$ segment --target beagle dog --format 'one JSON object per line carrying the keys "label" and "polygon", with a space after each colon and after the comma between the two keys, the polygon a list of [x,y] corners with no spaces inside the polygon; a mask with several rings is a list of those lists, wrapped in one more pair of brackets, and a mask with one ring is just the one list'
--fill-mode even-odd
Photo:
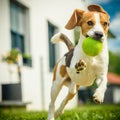
{"label": "beagle dog", "polygon": [[[65,27],[65,28],[70,30],[76,28],[74,27],[79,26],[81,30],[80,37],[80,38],[77,45],[75,47],[72,43],[68,38],[67,36],[61,33],[55,34],[52,38],[52,42],[55,43],[59,41],[61,41],[65,43],[68,48],[69,51],[57,62],[54,68],[53,75],[53,81],[51,89],[51,101],[49,107],[48,120],[52,120],[62,114],[63,110],[65,106],[68,102],[70,100],[74,97],[78,90],[80,86],[85,86],[85,87],[89,86],[93,84],[93,83],[95,79],[98,86],[98,87],[95,91],[93,98],[96,103],[102,103],[104,99],[104,95],[107,87],[107,81],[108,61],[109,57],[108,56],[107,40],[107,36],[109,24],[109,16],[108,14],[101,6],[97,5],[89,5],[88,8],[89,11],[79,10],[81,9],[75,9],[73,13]],[[82,49],[82,43],[86,37],[91,37],[102,42],[103,46],[102,52],[98,55],[93,57],[91,56],[86,55]],[[68,89],[68,93],[60,105],[60,106],[56,112],[55,112],[55,102],[58,95],[64,84]]]}

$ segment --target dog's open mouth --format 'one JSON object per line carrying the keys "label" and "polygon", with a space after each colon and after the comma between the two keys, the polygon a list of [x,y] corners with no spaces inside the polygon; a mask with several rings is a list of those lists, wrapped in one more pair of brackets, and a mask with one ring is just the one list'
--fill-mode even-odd
{"label": "dog's open mouth", "polygon": [[103,42],[103,39],[102,38],[98,38],[94,36],[92,36],[86,35],[86,39],[88,37],[90,37],[98,41]]}

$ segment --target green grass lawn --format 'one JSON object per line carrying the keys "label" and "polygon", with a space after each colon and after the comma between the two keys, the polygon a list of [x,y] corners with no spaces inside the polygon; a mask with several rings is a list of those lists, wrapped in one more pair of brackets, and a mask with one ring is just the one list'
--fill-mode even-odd
{"label": "green grass lawn", "polygon": [[[55,120],[120,120],[120,105],[95,105],[91,106],[89,105],[87,106],[83,106],[75,108],[76,109],[67,110],[58,118]],[[47,118],[47,113],[46,111],[34,112],[28,112],[21,110],[17,110],[17,109],[15,110],[0,110],[0,120],[46,120]]]}

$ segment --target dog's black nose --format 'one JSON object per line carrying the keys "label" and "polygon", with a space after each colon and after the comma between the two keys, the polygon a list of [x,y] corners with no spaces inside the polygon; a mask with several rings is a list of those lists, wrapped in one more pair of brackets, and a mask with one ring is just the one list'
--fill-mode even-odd
{"label": "dog's black nose", "polygon": [[102,36],[103,38],[103,33],[99,31],[96,31],[94,34],[94,38],[100,40],[101,40]]}

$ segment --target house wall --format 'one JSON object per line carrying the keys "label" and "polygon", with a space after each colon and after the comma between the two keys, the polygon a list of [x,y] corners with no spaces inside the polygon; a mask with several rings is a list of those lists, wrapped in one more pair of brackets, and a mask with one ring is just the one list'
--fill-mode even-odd
{"label": "house wall", "polygon": [[9,8],[9,4],[8,0],[0,0],[0,19],[1,17],[0,22],[0,27],[1,25],[0,30],[0,54],[4,52],[6,53],[10,48],[10,44],[11,46],[10,41],[10,21]]}
{"label": "house wall", "polygon": [[[84,9],[84,0],[70,0],[39,0],[17,0],[21,3],[26,6],[29,10],[29,20],[30,24],[29,28],[30,32],[30,47],[33,60],[33,67],[27,67],[23,66],[22,69],[22,97],[24,102],[30,102],[32,103],[27,106],[27,109],[31,110],[35,110],[48,109],[48,107],[50,100],[50,90],[52,82],[52,72],[49,72],[49,64],[48,39],[48,35],[47,20],[48,20],[59,28],[59,31],[64,33],[68,35],[71,39],[72,41],[74,37],[73,35],[73,31],[69,31],[64,28],[65,25],[70,17],[72,13],[75,8],[79,8]],[[0,30],[0,54],[6,53],[7,51],[11,49],[10,34],[10,21],[9,0],[0,0]],[[0,76],[0,82],[3,83],[4,79],[8,79],[10,77],[4,73],[8,72],[8,71],[1,62],[0,67],[3,66],[3,69],[7,72],[4,72],[0,71],[0,74],[4,74],[1,78]],[[59,46],[59,57],[61,57],[67,50],[66,46],[60,43]],[[65,87],[62,92],[61,92],[56,104],[58,106],[61,100],[67,91]],[[67,107],[72,107],[76,105],[77,103],[77,97],[76,97],[71,101]]]}

